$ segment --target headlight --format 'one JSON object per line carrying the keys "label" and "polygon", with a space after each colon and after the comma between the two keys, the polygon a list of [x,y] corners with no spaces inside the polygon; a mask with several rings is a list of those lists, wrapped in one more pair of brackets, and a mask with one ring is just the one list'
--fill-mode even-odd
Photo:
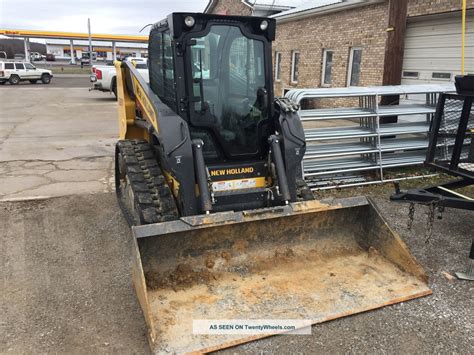
{"label": "headlight", "polygon": [[189,27],[193,27],[195,23],[195,21],[194,17],[190,16],[186,16],[184,20],[186,26]]}
{"label": "headlight", "polygon": [[263,20],[260,25],[261,30],[264,31],[268,28],[268,22],[267,20]]}

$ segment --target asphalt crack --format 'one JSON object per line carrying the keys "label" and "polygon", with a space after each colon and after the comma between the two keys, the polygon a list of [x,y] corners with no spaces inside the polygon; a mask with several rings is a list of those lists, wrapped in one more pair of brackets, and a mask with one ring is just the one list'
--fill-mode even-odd
{"label": "asphalt crack", "polygon": [[44,160],[40,159],[28,160],[20,160],[0,162],[0,171],[2,174],[3,186],[11,186],[11,192],[6,191],[0,194],[0,200],[5,200],[13,198],[22,197],[29,198],[37,196],[44,197],[41,191],[46,191],[55,196],[62,196],[87,191],[90,184],[91,193],[98,192],[114,192],[114,169],[113,171],[114,161],[112,156],[98,156],[96,157],[88,157],[74,158],[62,160]]}

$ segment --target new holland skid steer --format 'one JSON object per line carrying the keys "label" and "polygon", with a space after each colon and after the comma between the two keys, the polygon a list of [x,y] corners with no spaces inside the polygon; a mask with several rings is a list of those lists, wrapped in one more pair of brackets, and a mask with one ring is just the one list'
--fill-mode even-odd
{"label": "new holland skid steer", "polygon": [[119,202],[132,228],[134,244],[133,283],[149,329],[149,337],[153,351],[177,353],[214,350],[252,340],[257,336],[227,335],[214,336],[193,334],[193,320],[214,319],[302,319],[317,323],[430,294],[427,277],[398,236],[388,227],[371,202],[364,197],[316,201],[302,179],[301,166],[306,144],[297,106],[285,99],[274,99],[272,72],[272,42],[275,37],[275,20],[265,18],[208,15],[192,13],[174,13],[152,27],[149,38],[149,86],[130,62],[116,62],[119,112],[120,139],[116,146],[116,190]]}

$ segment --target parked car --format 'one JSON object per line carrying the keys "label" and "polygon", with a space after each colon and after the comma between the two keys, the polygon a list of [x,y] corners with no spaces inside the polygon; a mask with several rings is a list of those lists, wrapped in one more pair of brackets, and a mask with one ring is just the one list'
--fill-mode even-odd
{"label": "parked car", "polygon": [[28,62],[8,62],[0,61],[0,84],[4,84],[8,81],[10,84],[15,85],[20,83],[20,81],[30,81],[30,83],[35,84],[40,80],[44,84],[49,84],[53,76],[50,70],[43,69],[39,69],[34,66]]}
{"label": "parked car", "polygon": [[[105,92],[111,92],[117,97],[116,75],[116,71],[115,66],[101,65],[94,65],[91,70],[90,80],[93,84],[91,90],[97,90]],[[142,75],[146,82],[149,82],[148,61],[146,58],[127,57],[126,60],[132,62],[140,74]]]}
{"label": "parked car", "polygon": [[44,59],[46,57],[41,54],[42,53],[36,52],[31,52],[30,55],[30,60],[33,61],[40,61]]}
{"label": "parked car", "polygon": [[[81,66],[85,65],[89,65],[90,63],[91,58],[90,57],[90,53],[88,52],[84,52],[82,53],[81,62]],[[96,61],[97,59],[97,54],[96,52],[92,52],[92,61]]]}
{"label": "parked car", "polygon": [[47,53],[46,56],[46,61],[55,61],[56,59],[55,55],[50,53]]}

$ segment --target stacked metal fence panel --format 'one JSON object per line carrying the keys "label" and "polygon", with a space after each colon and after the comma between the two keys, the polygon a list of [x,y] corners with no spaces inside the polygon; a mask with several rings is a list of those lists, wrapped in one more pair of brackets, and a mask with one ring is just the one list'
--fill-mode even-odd
{"label": "stacked metal fence panel", "polygon": [[[454,91],[454,85],[450,83],[445,85],[407,85],[374,87],[322,88],[312,89],[293,89],[287,92],[285,96],[304,107],[313,107],[306,109],[300,109],[300,116],[304,126],[307,143],[307,150],[303,162],[304,178],[313,189],[323,189],[341,186],[361,185],[394,180],[392,176],[385,176],[386,169],[418,165],[424,162],[428,145],[428,133],[431,121],[436,109],[437,98],[440,93]],[[380,105],[382,97],[400,97],[400,103],[396,105]],[[387,117],[397,117],[396,123],[381,124],[381,119]],[[318,105],[324,99],[334,100],[331,105]],[[351,101],[352,107],[341,104],[343,100]],[[359,104],[354,107],[354,100]]]}

